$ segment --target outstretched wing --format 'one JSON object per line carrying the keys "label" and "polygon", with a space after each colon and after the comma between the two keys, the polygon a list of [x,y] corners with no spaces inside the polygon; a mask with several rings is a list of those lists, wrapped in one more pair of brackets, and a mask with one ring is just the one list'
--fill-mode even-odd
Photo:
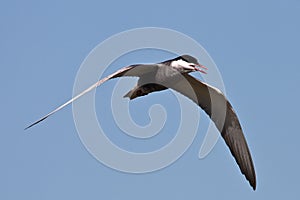
{"label": "outstretched wing", "polygon": [[114,73],[100,80],[82,92],[65,103],[58,107],[54,110],[36,121],[30,125],[25,128],[25,130],[39,123],[55,113],[74,101],[102,84],[107,81],[111,79],[123,76],[132,76],[139,77],[144,75],[148,73],[154,73],[157,69],[157,65],[144,65],[141,64],[137,65],[133,65],[122,68]]}
{"label": "outstretched wing", "polygon": [[249,149],[240,124],[237,116],[231,105],[221,91],[209,85],[204,83],[197,79],[185,73],[180,80],[175,84],[167,85],[171,88],[186,96],[192,100],[202,108],[210,117],[215,124],[229,148],[239,167],[241,171],[245,176],[255,191],[256,185],[256,177],[253,163]]}

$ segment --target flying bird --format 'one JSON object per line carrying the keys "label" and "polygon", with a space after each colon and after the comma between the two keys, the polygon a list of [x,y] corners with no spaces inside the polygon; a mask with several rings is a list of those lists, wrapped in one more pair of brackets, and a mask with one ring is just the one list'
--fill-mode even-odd
{"label": "flying bird", "polygon": [[156,64],[139,64],[127,66],[120,69],[114,73],[100,80],[76,96],[54,110],[25,128],[25,130],[39,123],[85,94],[111,79],[124,76],[135,77],[139,77],[137,85],[124,96],[129,98],[131,100],[148,94],[154,92],[165,90],[169,88],[174,90],[184,95],[189,98],[204,110],[214,123],[225,141],[237,163],[241,171],[245,176],[254,190],[256,189],[256,178],[255,171],[251,155],[238,118],[230,103],[220,90],[201,81],[190,75],[188,73],[197,71],[202,73],[206,73],[207,68],[198,63],[197,59],[189,55],[184,55]]}

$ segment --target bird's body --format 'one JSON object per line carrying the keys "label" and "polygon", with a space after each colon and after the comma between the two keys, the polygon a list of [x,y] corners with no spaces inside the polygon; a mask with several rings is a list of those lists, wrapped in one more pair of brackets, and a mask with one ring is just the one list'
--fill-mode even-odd
{"label": "bird's body", "polygon": [[232,154],[244,175],[254,190],[256,187],[256,177],[253,163],[249,149],[243,134],[243,132],[237,116],[231,105],[221,91],[189,75],[188,73],[196,71],[205,73],[205,71],[199,68],[207,69],[203,65],[199,64],[197,60],[193,57],[188,55],[185,55],[156,64],[145,64],[133,65],[122,68],[114,73],[102,79],[84,91],[56,109],[27,127],[27,129],[46,119],[48,117],[88,92],[102,84],[106,81],[115,78],[125,76],[130,76],[139,77],[137,85],[124,96],[133,99],[146,95],[150,93],[165,90],[169,88],[174,90],[184,95],[189,98],[202,108],[205,111],[215,124],[229,148]]}

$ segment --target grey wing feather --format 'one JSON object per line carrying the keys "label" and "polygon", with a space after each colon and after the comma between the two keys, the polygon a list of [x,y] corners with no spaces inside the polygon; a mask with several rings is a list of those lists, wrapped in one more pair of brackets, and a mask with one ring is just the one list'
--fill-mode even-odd
{"label": "grey wing feather", "polygon": [[240,124],[238,118],[231,105],[223,94],[217,89],[202,82],[191,76],[187,74],[183,74],[182,79],[175,84],[170,84],[169,87],[188,97],[201,107],[210,117],[220,132],[242,172],[255,191],[256,185],[256,177],[253,163],[249,149]]}
{"label": "grey wing feather", "polygon": [[82,96],[87,93],[99,86],[108,80],[119,77],[124,76],[134,76],[139,77],[148,73],[150,73],[158,69],[156,65],[145,65],[139,64],[137,65],[133,65],[125,67],[122,68],[110,75],[100,80],[82,92],[65,103],[58,107],[54,110],[36,121],[24,129],[25,130],[39,123],[55,113]]}

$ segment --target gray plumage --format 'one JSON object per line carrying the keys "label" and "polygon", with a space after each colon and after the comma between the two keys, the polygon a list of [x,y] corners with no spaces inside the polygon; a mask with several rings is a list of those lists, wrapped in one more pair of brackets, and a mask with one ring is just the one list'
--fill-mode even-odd
{"label": "gray plumage", "polygon": [[85,90],[81,93],[57,108],[24,129],[27,129],[39,123],[85,94],[104,83],[106,81],[115,78],[125,76],[130,76],[139,77],[137,85],[124,96],[133,99],[146,95],[150,93],[164,90],[170,88],[184,95],[189,98],[204,110],[215,124],[221,135],[225,141],[237,163],[241,171],[255,191],[256,187],[256,177],[253,163],[250,152],[237,116],[231,105],[221,91],[189,75],[188,73],[195,71],[205,72],[197,67],[198,66],[204,68],[203,66],[199,64],[196,58],[188,55],[185,55],[156,64],[145,64],[133,65],[122,68],[114,73],[100,80],[96,83]]}

